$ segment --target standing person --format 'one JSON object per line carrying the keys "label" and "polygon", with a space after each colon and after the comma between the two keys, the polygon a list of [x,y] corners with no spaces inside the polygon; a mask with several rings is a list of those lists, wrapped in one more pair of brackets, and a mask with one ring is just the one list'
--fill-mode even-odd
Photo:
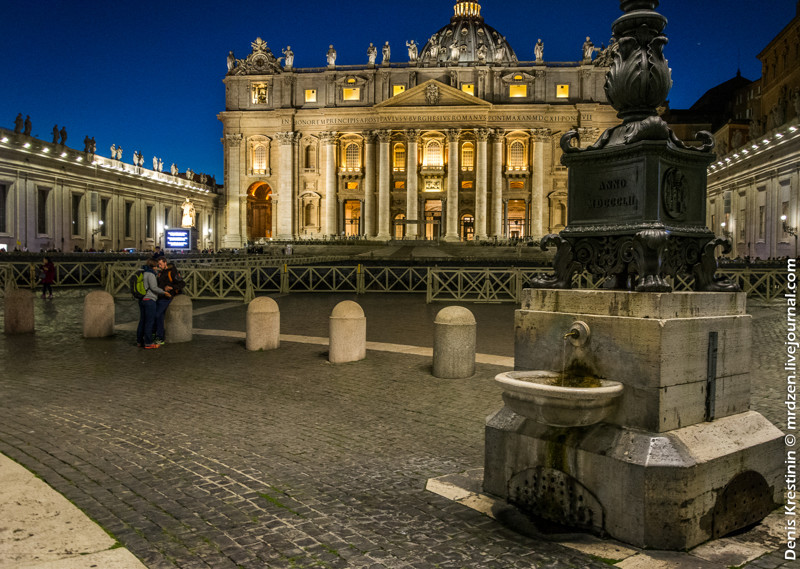
{"label": "standing person", "polygon": [[164,344],[165,334],[165,314],[173,297],[180,294],[185,284],[180,275],[174,263],[166,261],[164,257],[157,258],[159,272],[157,281],[159,287],[169,294],[159,295],[156,306],[157,306],[155,325],[155,337],[154,342],[160,344]]}
{"label": "standing person", "polygon": [[52,286],[56,277],[56,272],[54,263],[51,261],[49,257],[44,257],[41,269],[43,274],[42,279],[43,290],[42,291],[42,298],[44,299],[49,292],[49,299],[53,299]]}
{"label": "standing person", "polygon": [[139,300],[140,314],[140,318],[137,330],[137,346],[149,349],[156,349],[160,345],[152,341],[152,331],[155,323],[157,307],[158,294],[170,295],[158,286],[156,274],[154,268],[159,264],[155,258],[149,258],[143,269],[143,280],[146,291],[144,298]]}

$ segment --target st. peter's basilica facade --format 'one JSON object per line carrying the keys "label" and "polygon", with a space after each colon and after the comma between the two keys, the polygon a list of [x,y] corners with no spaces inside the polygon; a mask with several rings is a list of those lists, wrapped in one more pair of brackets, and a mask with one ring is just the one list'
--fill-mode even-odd
{"label": "st. peter's basilica facade", "polygon": [[317,239],[346,236],[380,240],[419,239],[454,241],[540,237],[563,228],[567,220],[567,172],[560,162],[559,138],[567,131],[577,129],[583,146],[593,143],[601,132],[619,122],[603,91],[610,49],[592,59],[595,50],[586,42],[583,61],[567,63],[545,61],[540,43],[534,61],[520,62],[505,38],[483,20],[477,2],[457,2],[451,22],[433,35],[420,51],[411,41],[402,49],[402,63],[396,63],[387,46],[369,46],[365,65],[339,65],[332,45],[324,68],[294,68],[290,47],[279,60],[261,38],[256,39],[246,59],[235,59],[231,51],[226,79],[226,110],[218,115],[224,126],[224,166],[226,201],[221,247],[234,248],[263,239]]}

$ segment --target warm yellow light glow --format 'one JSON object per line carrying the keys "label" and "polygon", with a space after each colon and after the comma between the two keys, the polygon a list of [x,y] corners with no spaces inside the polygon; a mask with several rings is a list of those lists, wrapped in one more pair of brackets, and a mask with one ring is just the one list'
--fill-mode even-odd
{"label": "warm yellow light glow", "polygon": [[461,90],[464,92],[474,96],[474,84],[470,83],[465,83],[461,85]]}
{"label": "warm yellow light glow", "polygon": [[566,85],[557,85],[556,88],[556,97],[559,98],[568,98],[569,96],[569,86],[568,84]]}
{"label": "warm yellow light glow", "polygon": [[305,102],[316,102],[317,100],[317,90],[315,89],[308,89],[306,90],[305,91]]}
{"label": "warm yellow light glow", "polygon": [[523,97],[527,97],[527,85],[509,85],[509,97],[516,98]]}
{"label": "warm yellow light glow", "polygon": [[405,85],[393,85],[393,96],[401,93],[405,91]]}
{"label": "warm yellow light glow", "polygon": [[358,182],[347,182],[347,189],[350,190],[357,190],[359,186]]}
{"label": "warm yellow light glow", "polygon": [[355,78],[348,78],[347,81],[348,84],[355,84],[356,81]]}
{"label": "warm yellow light glow", "polygon": [[394,185],[395,189],[399,189],[398,190],[406,188],[405,187],[405,182],[403,181],[395,181]]}
{"label": "warm yellow light glow", "polygon": [[268,101],[268,92],[266,83],[253,83],[251,87],[252,103],[255,104],[266,104]]}
{"label": "warm yellow light glow", "polygon": [[461,189],[472,189],[473,187],[473,181],[462,181],[461,187],[463,188]]}
{"label": "warm yellow light glow", "polygon": [[356,101],[360,100],[360,88],[343,88],[343,100],[348,101]]}

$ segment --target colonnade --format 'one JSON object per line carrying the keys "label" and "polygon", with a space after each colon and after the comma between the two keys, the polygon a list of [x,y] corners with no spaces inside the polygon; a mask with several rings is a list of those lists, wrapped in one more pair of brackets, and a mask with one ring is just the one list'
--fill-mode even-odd
{"label": "colonnade", "polygon": [[[349,172],[347,180],[358,181],[357,190],[344,192],[346,180],[341,180],[340,163],[346,148],[340,148],[340,132],[324,132],[317,135],[322,163],[315,182],[319,198],[319,236],[338,236],[344,224],[345,200],[358,200],[360,212],[358,234],[370,239],[387,240],[393,238],[393,220],[399,216],[405,220],[405,239],[418,239],[425,236],[425,200],[440,201],[444,225],[441,235],[445,241],[461,241],[460,218],[464,215],[474,215],[474,238],[480,240],[491,238],[505,239],[508,222],[507,202],[509,198],[525,200],[526,218],[525,235],[541,236],[549,226],[549,209],[546,204],[546,184],[551,183],[545,152],[551,149],[552,137],[550,129],[535,129],[528,135],[524,168],[512,174],[524,182],[524,189],[508,190],[509,176],[505,159],[506,130],[479,127],[472,129],[444,129],[436,133],[427,132],[423,138],[419,129],[388,130],[380,129],[356,133],[359,137],[359,166],[355,173]],[[300,167],[298,145],[303,133],[290,131],[275,133],[278,143],[277,170],[271,199],[275,201],[272,234],[276,239],[291,239],[307,233],[303,228],[300,185],[306,180]],[[447,145],[446,163],[432,167],[421,160],[425,143],[432,135]],[[245,216],[229,199],[227,215],[229,228],[245,223],[240,235],[247,235]],[[467,140],[474,144],[475,154],[469,173],[463,172],[460,164],[462,145]],[[403,142],[405,149],[405,160],[401,167],[393,163],[393,144]],[[241,161],[241,136],[228,151],[229,160]],[[228,188],[241,188],[240,173],[227,180]],[[460,188],[463,179],[472,182],[467,190]],[[464,190],[471,194],[466,202],[462,197]],[[433,189],[424,183],[433,179],[435,183]],[[393,187],[398,180],[403,180],[403,187]]]}

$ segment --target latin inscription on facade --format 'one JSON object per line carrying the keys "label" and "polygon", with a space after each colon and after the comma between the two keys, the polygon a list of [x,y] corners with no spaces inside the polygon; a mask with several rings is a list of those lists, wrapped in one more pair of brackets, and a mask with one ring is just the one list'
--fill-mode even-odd
{"label": "latin inscription on facade", "polygon": [[[415,114],[413,115],[391,115],[377,117],[373,115],[350,117],[332,117],[308,119],[302,118],[296,118],[294,122],[295,128],[308,127],[318,127],[356,125],[389,124],[420,123],[447,123],[455,121],[485,121],[491,123],[499,123],[508,122],[515,123],[536,122],[559,123],[575,123],[578,119],[577,115],[514,114],[490,116],[486,114],[455,114],[441,115]],[[285,118],[281,120],[283,126],[290,126],[293,120],[289,118]]]}

